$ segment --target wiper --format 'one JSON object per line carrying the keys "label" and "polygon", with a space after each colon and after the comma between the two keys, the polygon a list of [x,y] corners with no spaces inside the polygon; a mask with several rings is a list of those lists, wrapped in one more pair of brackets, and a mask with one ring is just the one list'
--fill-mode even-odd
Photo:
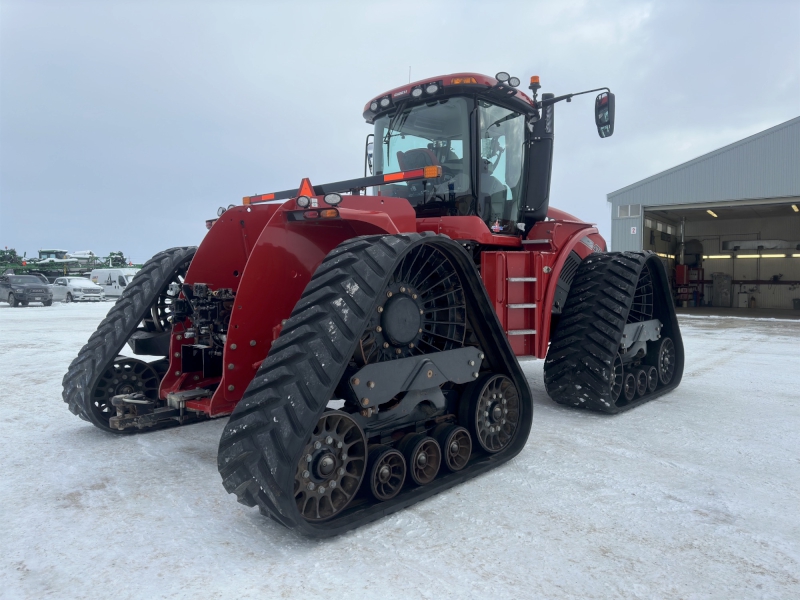
{"label": "wiper", "polygon": [[488,128],[487,126],[487,131],[492,127],[500,124],[501,123],[516,117],[520,115],[520,113],[512,113],[508,115],[491,124]]}

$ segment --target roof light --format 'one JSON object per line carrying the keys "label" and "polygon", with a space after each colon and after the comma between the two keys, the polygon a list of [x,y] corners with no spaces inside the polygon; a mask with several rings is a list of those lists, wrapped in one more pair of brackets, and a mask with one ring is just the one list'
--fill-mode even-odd
{"label": "roof light", "polygon": [[303,213],[305,218],[308,219],[314,219],[319,217],[319,211],[315,210],[311,210],[304,213]]}
{"label": "roof light", "polygon": [[390,101],[389,97],[385,97],[381,99],[379,103],[382,108],[385,108],[389,106],[391,101]]}
{"label": "roof light", "polygon": [[219,217],[221,217],[224,213],[227,210],[223,207],[219,207],[217,211],[218,218]]}
{"label": "roof light", "polygon": [[477,82],[474,77],[460,77],[451,79],[451,84],[476,84]]}
{"label": "roof light", "polygon": [[706,212],[713,217],[716,218],[719,216],[711,210],[707,210]]}
{"label": "roof light", "polygon": [[791,206],[794,212],[800,212],[800,208],[795,204],[792,204]]}
{"label": "roof light", "polygon": [[763,254],[762,253],[761,258],[786,258],[786,254]]}
{"label": "roof light", "polygon": [[754,254],[756,255],[740,255],[736,256],[736,258],[741,259],[756,259],[760,257],[758,254]]}
{"label": "roof light", "polygon": [[339,216],[339,214],[338,210],[331,208],[333,209],[327,209],[321,210],[320,209],[319,214],[321,218],[335,218]]}
{"label": "roof light", "polygon": [[439,86],[435,83],[431,83],[425,87],[425,92],[428,94],[434,94],[439,90]]}
{"label": "roof light", "polygon": [[505,83],[510,79],[510,75],[506,72],[498,72],[495,76],[496,80],[501,83]]}
{"label": "roof light", "polygon": [[511,87],[515,87],[519,86],[521,82],[519,78],[515,77],[511,77],[508,81],[508,83]]}
{"label": "roof light", "polygon": [[310,198],[307,196],[300,196],[296,199],[296,203],[298,207],[304,208],[308,207],[310,204]]}
{"label": "roof light", "polygon": [[531,75],[530,82],[532,84],[539,84],[540,82],[540,77],[537,75],[533,75],[532,77]]}
{"label": "roof light", "polygon": [[235,205],[231,204],[226,208],[229,210],[235,208]]}
{"label": "roof light", "polygon": [[731,255],[710,255],[703,258],[710,259],[726,259],[731,258]]}
{"label": "roof light", "polygon": [[417,98],[421,96],[423,92],[423,91],[421,87],[416,87],[411,90],[411,96],[415,98]]}
{"label": "roof light", "polygon": [[373,101],[370,105],[370,110],[374,112],[375,112],[378,110],[379,106],[377,101]]}
{"label": "roof light", "polygon": [[324,196],[324,202],[331,206],[335,206],[342,202],[342,196],[337,193],[329,193]]}

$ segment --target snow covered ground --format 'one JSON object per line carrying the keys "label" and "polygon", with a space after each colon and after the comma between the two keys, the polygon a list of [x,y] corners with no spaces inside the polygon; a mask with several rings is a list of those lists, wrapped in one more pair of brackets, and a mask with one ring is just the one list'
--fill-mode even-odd
{"label": "snow covered ground", "polygon": [[225,419],[132,437],[105,434],[70,414],[61,399],[61,377],[111,304],[15,308],[0,304],[0,457],[0,597],[7,598],[416,598],[800,598],[800,321],[681,317],[688,363],[682,385],[673,393],[616,417],[562,408],[549,401],[543,389],[541,360],[523,363],[537,402],[532,433],[524,452],[501,468],[395,515],[330,541],[303,540],[241,505],[223,490],[216,466],[217,444]]}

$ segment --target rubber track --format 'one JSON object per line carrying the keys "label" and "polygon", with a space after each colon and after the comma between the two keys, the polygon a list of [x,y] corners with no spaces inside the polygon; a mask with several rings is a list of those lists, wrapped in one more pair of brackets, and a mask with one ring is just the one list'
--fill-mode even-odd
{"label": "rubber track", "polygon": [[[442,477],[425,487],[402,492],[394,499],[348,515],[348,508],[329,522],[311,524],[298,515],[293,496],[293,482],[300,454],[353,353],[368,318],[376,308],[385,286],[401,256],[413,246],[425,243],[446,244],[447,251],[463,254],[464,265],[475,271],[469,258],[459,246],[447,238],[430,233],[353,238],[334,249],[319,266],[256,375],[232,414],[220,440],[218,465],[225,489],[246,506],[259,505],[262,513],[303,534],[318,537],[334,535],[378,518],[427,497],[509,459],[521,450],[529,432],[532,404],[527,384],[504,337],[484,342],[495,350],[497,364],[511,365],[508,370],[520,390],[522,402],[529,402],[531,407],[513,449],[495,456],[460,477]],[[476,316],[503,334],[475,272],[475,278],[470,274],[464,285],[480,286],[476,307],[489,307]]]}
{"label": "rubber track", "polygon": [[179,247],[160,252],[147,261],[125,289],[120,297],[72,362],[62,381],[63,386],[62,397],[70,411],[105,431],[123,433],[108,427],[108,423],[94,415],[90,408],[92,391],[102,373],[117,356],[161,292],[171,282],[175,272],[194,256],[196,247]]}
{"label": "rubber track", "polygon": [[[573,281],[559,323],[553,336],[544,367],[544,383],[549,396],[558,403],[610,413],[617,413],[639,405],[672,389],[680,382],[683,366],[683,348],[671,299],[662,297],[668,293],[663,265],[652,253],[624,252],[616,253],[592,254],[581,263]],[[640,274],[648,261],[654,280],[654,294],[662,294],[654,317],[660,319],[665,326],[662,335],[671,335],[678,355],[678,363],[672,382],[623,406],[618,406],[611,400],[610,383],[612,364],[618,352]]]}

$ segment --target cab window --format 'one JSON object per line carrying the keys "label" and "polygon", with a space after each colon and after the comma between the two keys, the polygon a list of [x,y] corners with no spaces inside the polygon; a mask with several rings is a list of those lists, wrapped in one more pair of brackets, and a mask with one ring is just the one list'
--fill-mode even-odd
{"label": "cab window", "polygon": [[480,100],[479,105],[479,138],[480,150],[479,173],[479,193],[478,206],[480,215],[494,233],[515,234],[522,191],[525,119],[523,114]]}

